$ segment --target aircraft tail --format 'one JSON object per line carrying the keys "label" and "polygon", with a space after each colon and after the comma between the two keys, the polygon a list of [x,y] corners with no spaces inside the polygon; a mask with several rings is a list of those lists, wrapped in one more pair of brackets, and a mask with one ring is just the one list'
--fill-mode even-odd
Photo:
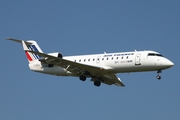
{"label": "aircraft tail", "polygon": [[38,59],[42,57],[38,55],[33,53],[28,52],[25,50],[29,50],[38,52],[43,53],[41,49],[37,43],[38,42],[34,41],[30,40],[32,41],[28,41],[26,42],[22,41],[23,48],[25,51],[26,56],[28,60],[30,63],[35,61],[40,60]]}
{"label": "aircraft tail", "polygon": [[11,40],[22,44],[24,50],[27,58],[30,64],[31,63],[35,61],[37,61],[42,57],[38,55],[33,53],[28,52],[27,50],[34,51],[38,52],[43,53],[43,52],[39,46],[36,41],[32,40],[25,41],[21,40],[19,40],[11,38],[7,38],[7,40]]}

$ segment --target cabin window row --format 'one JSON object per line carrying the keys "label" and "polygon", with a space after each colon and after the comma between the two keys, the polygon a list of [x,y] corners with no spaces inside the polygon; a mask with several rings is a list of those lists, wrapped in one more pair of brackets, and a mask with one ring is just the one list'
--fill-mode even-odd
{"label": "cabin window row", "polygon": [[[116,59],[115,57],[109,58],[110,57],[104,58],[104,56],[101,60],[103,61],[106,60],[114,60],[114,59],[118,60],[120,57],[116,57]],[[85,60],[82,59],[77,60],[79,61],[75,60],[75,62],[83,62],[81,61],[85,62],[87,61],[90,62],[91,60],[92,59],[83,59]],[[124,57],[122,57],[120,58],[123,59],[125,58],[128,59],[128,56]],[[92,61],[95,61],[96,59],[94,58],[93,57]],[[100,59],[101,58],[97,58],[97,59],[98,62]]]}

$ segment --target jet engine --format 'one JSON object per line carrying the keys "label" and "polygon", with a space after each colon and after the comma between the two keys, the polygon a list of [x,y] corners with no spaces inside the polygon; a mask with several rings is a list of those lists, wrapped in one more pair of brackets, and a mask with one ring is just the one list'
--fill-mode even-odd
{"label": "jet engine", "polygon": [[[46,63],[51,64],[52,60],[53,59],[50,59],[42,57],[38,60],[42,62],[42,63]],[[61,53],[57,52],[53,53],[48,53],[48,55],[60,58],[63,58],[63,55]]]}
{"label": "jet engine", "polygon": [[53,53],[48,53],[48,55],[55,56],[53,57],[63,58],[63,55],[61,53],[57,52]]}

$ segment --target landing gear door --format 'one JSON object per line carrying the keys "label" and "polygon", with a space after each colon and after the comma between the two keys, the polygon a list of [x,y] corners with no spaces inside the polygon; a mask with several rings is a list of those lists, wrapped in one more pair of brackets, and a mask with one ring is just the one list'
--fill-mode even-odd
{"label": "landing gear door", "polygon": [[135,65],[141,65],[141,54],[136,54],[135,61]]}

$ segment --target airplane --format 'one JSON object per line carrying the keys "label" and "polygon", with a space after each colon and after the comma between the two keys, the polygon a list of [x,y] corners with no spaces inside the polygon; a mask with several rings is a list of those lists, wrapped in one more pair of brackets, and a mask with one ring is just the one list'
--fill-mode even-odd
{"label": "airplane", "polygon": [[5,38],[8,40],[14,41],[22,44],[24,50],[29,63],[29,68],[33,71],[42,73],[47,74],[59,76],[70,76],[79,77],[80,81],[84,81],[88,78],[91,78],[91,81],[95,83],[93,84],[98,87],[103,83],[108,85],[125,86],[122,82],[120,78],[117,78],[116,74],[119,73],[143,72],[152,71],[157,71],[157,75],[156,77],[159,81],[161,78],[160,73],[164,70],[170,68],[175,64],[169,60],[159,53],[154,51],[149,50],[145,51],[140,51],[126,52],[108,53],[104,52],[103,54],[80,55],[74,56],[64,56],[59,52],[50,53],[46,54],[42,51],[37,42],[33,40],[29,40],[25,41],[12,38]]}

